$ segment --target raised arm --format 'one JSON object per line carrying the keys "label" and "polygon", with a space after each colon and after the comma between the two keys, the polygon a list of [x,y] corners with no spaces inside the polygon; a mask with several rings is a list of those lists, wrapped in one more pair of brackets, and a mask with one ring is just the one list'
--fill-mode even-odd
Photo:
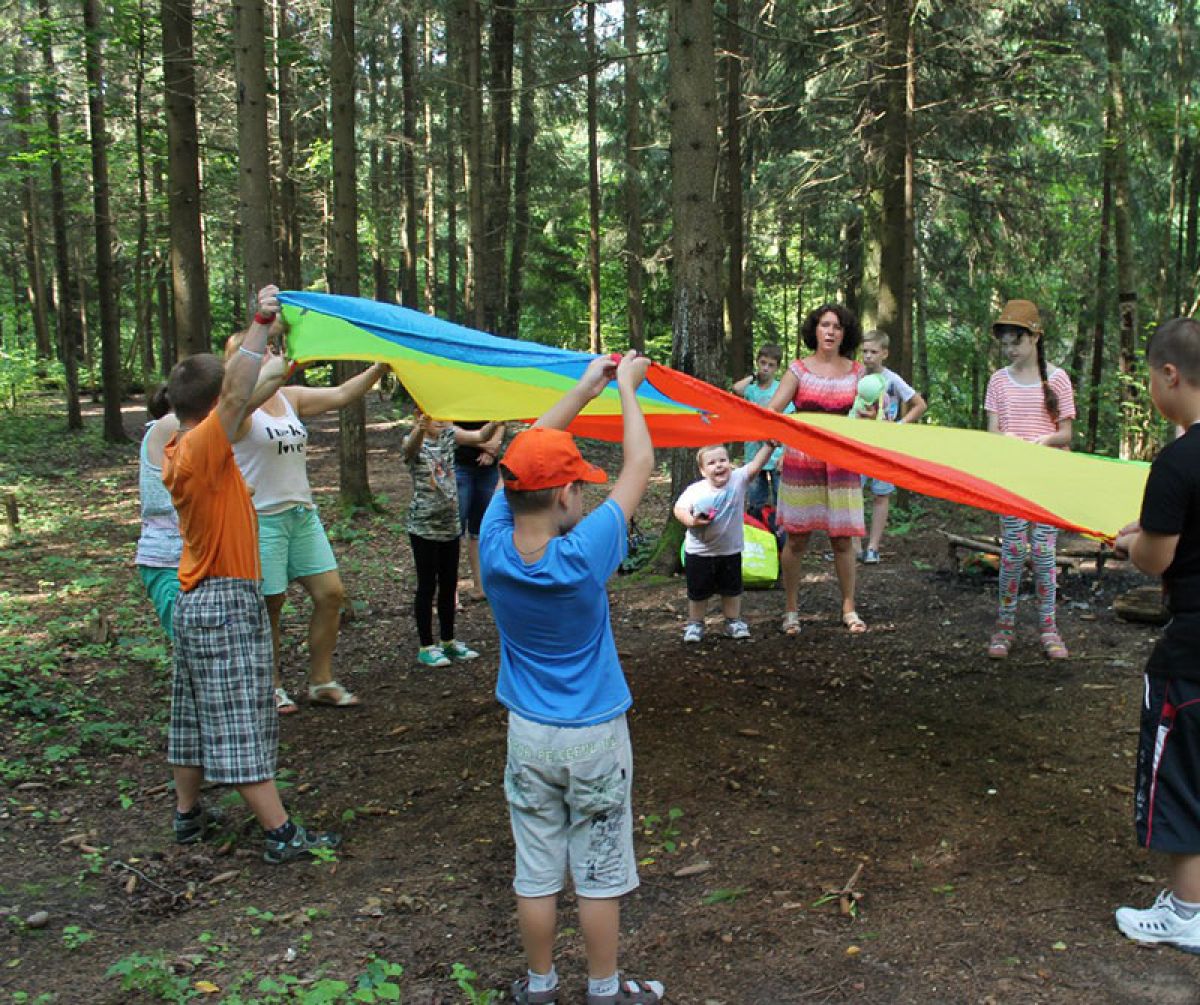
{"label": "raised arm", "polygon": [[486,445],[493,437],[500,423],[490,422],[477,430],[468,430],[453,426],[456,445],[486,447]]}
{"label": "raised arm", "polygon": [[553,406],[535,422],[534,426],[565,430],[587,404],[601,393],[618,370],[617,364],[608,356],[597,356],[591,360],[578,382]]}
{"label": "raised arm", "polygon": [[280,309],[277,286],[269,285],[259,291],[257,312],[243,342],[225,364],[225,374],[221,391],[215,410],[228,438],[232,443],[247,412],[264,357],[271,326]]}
{"label": "raised arm", "polygon": [[428,430],[431,420],[423,413],[418,412],[414,414],[416,420],[412,428],[403,441],[402,446],[402,457],[407,462],[413,460],[419,452]]}
{"label": "raised arm", "polygon": [[744,377],[735,382],[732,386],[732,392],[740,396],[744,396],[745,390],[754,379],[754,375],[752,374]]}
{"label": "raised arm", "polygon": [[623,415],[623,460],[622,467],[610,496],[622,510],[627,521],[632,517],[645,493],[654,466],[654,452],[647,425],[636,394],[637,389],[644,379],[650,364],[649,358],[639,356],[631,349],[620,362],[617,368],[617,380]]}
{"label": "raised arm", "polygon": [[765,441],[760,446],[753,458],[746,465],[747,479],[752,480],[760,473],[774,451],[780,445],[774,441]]}
{"label": "raised arm", "polygon": [[289,388],[285,391],[293,408],[300,418],[307,418],[345,407],[363,397],[382,377],[390,369],[387,363],[377,363],[334,388],[296,387]]}

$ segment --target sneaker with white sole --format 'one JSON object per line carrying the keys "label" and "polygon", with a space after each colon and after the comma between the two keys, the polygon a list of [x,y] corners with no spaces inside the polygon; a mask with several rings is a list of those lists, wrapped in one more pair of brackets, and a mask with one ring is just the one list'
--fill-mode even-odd
{"label": "sneaker with white sole", "polygon": [[464,662],[477,659],[480,654],[466,645],[455,640],[441,642],[441,648],[445,656],[454,662]]}
{"label": "sneaker with white sole", "polygon": [[863,552],[862,560],[864,564],[879,564],[881,560],[879,550],[868,548]]}
{"label": "sneaker with white sole", "polygon": [[421,647],[416,658],[418,664],[426,667],[435,668],[450,666],[452,662],[441,646],[434,644],[427,646]]}
{"label": "sneaker with white sole", "polygon": [[1128,938],[1141,944],[1165,944],[1193,954],[1200,954],[1200,913],[1188,919],[1176,912],[1170,891],[1164,890],[1158,896],[1152,906],[1146,909],[1123,907],[1114,912],[1117,928]]}
{"label": "sneaker with white sole", "polygon": [[263,856],[263,860],[270,864],[282,864],[309,856],[314,857],[324,851],[333,851],[341,845],[341,835],[331,832],[319,832],[311,831],[297,824],[293,837],[288,841],[282,841],[266,838]]}
{"label": "sneaker with white sole", "polygon": [[704,634],[704,627],[702,623],[696,622],[690,622],[686,624],[683,633],[683,641],[686,643],[698,643],[702,641]]}
{"label": "sneaker with white sole", "polygon": [[728,638],[736,640],[742,640],[751,638],[751,633],[746,623],[742,619],[726,620],[724,632]]}

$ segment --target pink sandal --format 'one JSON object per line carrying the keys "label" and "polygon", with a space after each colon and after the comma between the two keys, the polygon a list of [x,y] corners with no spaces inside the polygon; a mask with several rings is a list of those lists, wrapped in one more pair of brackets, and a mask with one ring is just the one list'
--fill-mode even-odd
{"label": "pink sandal", "polygon": [[1008,657],[1013,638],[1013,629],[1001,627],[994,632],[990,639],[987,651],[987,656],[992,659],[1003,659]]}
{"label": "pink sandal", "polygon": [[1069,652],[1057,630],[1051,630],[1041,632],[1040,638],[1045,656],[1052,660],[1065,660],[1069,658]]}

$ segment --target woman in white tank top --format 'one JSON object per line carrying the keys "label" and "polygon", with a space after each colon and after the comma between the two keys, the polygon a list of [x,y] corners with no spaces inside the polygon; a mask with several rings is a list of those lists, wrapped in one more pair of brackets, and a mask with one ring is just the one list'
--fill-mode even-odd
{"label": "woman in white tank top", "polygon": [[[275,694],[277,711],[285,715],[299,710],[283,685],[280,668],[281,641],[280,618],[289,583],[298,582],[311,597],[313,608],[308,630],[309,660],[307,691],[310,704],[344,708],[359,704],[359,699],[334,678],[332,664],[345,592],[328,539],[316,511],[306,469],[307,431],[302,420],[347,406],[363,397],[389,368],[384,364],[376,364],[335,388],[284,386],[245,419],[234,441],[235,458],[250,489],[259,521],[259,541],[264,597],[270,617],[275,655]],[[237,350],[238,335],[227,343],[226,354]]]}

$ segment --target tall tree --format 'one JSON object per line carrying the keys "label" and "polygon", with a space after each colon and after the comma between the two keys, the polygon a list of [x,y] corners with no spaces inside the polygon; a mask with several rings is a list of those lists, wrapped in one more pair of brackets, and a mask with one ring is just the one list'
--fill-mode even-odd
{"label": "tall tree", "polygon": [[405,236],[401,269],[401,303],[413,308],[418,306],[417,279],[418,250],[417,246],[418,218],[416,190],[417,118],[417,74],[414,48],[415,20],[411,14],[406,13],[401,19],[400,32],[400,57],[402,100],[402,137],[400,167],[401,193]]}
{"label": "tall tree", "polygon": [[205,270],[202,234],[199,144],[196,110],[193,10],[191,0],[161,0],[164,104],[166,113],[168,148],[168,204],[170,216],[170,255],[174,306],[175,340],[178,357],[210,351],[210,305]]}
{"label": "tall tree", "polygon": [[627,320],[630,347],[639,351],[645,350],[645,330],[643,297],[644,251],[641,200],[641,85],[639,69],[639,21],[638,0],[624,0],[624,41],[627,57],[624,63],[624,109],[625,113],[624,154],[625,263]]}
{"label": "tall tree", "polygon": [[521,83],[514,168],[513,230],[507,279],[508,289],[505,301],[505,320],[500,333],[512,338],[519,336],[524,271],[530,224],[530,176],[531,154],[537,126],[535,102],[537,76],[536,53],[534,42],[534,12],[527,8],[522,13],[521,42]]}
{"label": "tall tree", "polygon": [[724,28],[725,116],[724,177],[725,183],[724,228],[728,251],[728,262],[725,300],[729,331],[728,362],[730,377],[738,377],[750,371],[752,364],[752,347],[748,338],[743,275],[744,242],[743,158],[741,135],[742,107],[742,34],[740,22],[740,0],[726,0]]}
{"label": "tall tree", "polygon": [[244,310],[256,291],[280,279],[272,227],[270,170],[268,148],[267,80],[265,58],[266,27],[263,0],[233,0],[239,181],[238,220],[241,226],[246,287],[240,299]]}
{"label": "tall tree", "polygon": [[[668,39],[672,214],[673,325],[672,364],[675,368],[716,384],[722,383],[725,369],[722,306],[721,266],[723,251],[720,210],[716,203],[718,155],[716,75],[712,0],[670,0]],[[672,472],[673,497],[693,475],[691,461],[677,452]]]}
{"label": "tall tree", "polygon": [[[356,161],[355,69],[357,56],[355,37],[355,0],[332,0],[332,45],[330,66],[331,118],[330,124],[333,173],[331,292],[354,296],[359,295],[357,178]],[[346,506],[368,506],[372,500],[367,472],[365,430],[365,405],[362,398],[339,411],[339,453],[340,497]],[[335,366],[335,379],[341,384],[363,369],[362,364],[340,361]]]}
{"label": "tall tree", "polygon": [[[425,241],[424,299],[426,312],[433,314],[437,311],[437,212],[436,199],[433,115],[433,101],[427,85],[423,103],[424,127],[423,142],[425,170],[424,213]],[[433,64],[433,42],[434,22],[431,14],[426,13],[423,24],[422,43],[422,65],[427,81]],[[453,191],[453,184],[448,187]]]}
{"label": "tall tree", "polygon": [[81,430],[83,426],[79,392],[78,359],[83,337],[83,328],[80,310],[76,305],[70,245],[69,246],[63,172],[64,152],[59,114],[56,80],[57,76],[51,32],[52,21],[49,0],[39,0],[39,41],[41,50],[45,92],[42,99],[47,123],[51,192],[51,213],[55,252],[58,309],[57,326],[60,358],[63,364],[67,395],[67,425],[69,430]]}
{"label": "tall tree", "polygon": [[31,159],[28,155],[29,144],[28,137],[33,127],[32,107],[28,88],[23,47],[18,45],[14,50],[16,80],[13,97],[13,112],[16,129],[15,143],[21,179],[21,211],[26,267],[26,300],[32,314],[37,357],[44,359],[49,358],[54,351],[50,332],[50,306],[42,259],[42,235],[37,183]]}
{"label": "tall tree", "polygon": [[600,323],[600,199],[598,133],[598,108],[597,85],[598,66],[594,2],[586,2],[586,100],[588,159],[588,242],[587,246],[589,307],[589,348],[592,353],[601,352]]}
{"label": "tall tree", "polygon": [[1132,233],[1126,110],[1123,69],[1124,31],[1115,16],[1105,22],[1106,49],[1108,60],[1108,141],[1112,147],[1113,214],[1117,267],[1119,323],[1119,358],[1121,414],[1120,454],[1124,458],[1131,458],[1138,446],[1133,413],[1137,398],[1134,375],[1137,337],[1137,292]]}
{"label": "tall tree", "polygon": [[106,441],[116,443],[128,440],[123,426],[121,406],[123,394],[120,347],[120,329],[113,252],[113,233],[107,153],[108,143],[104,96],[105,88],[104,62],[98,0],[83,0],[83,16],[85,32],[85,67],[88,87],[89,135],[91,151],[96,273],[99,304],[100,335],[102,364],[103,434]]}
{"label": "tall tree", "polygon": [[288,0],[276,0],[275,44],[276,62],[276,101],[279,141],[279,222],[278,239],[282,281],[286,289],[299,289],[302,284],[302,255],[298,192],[295,175],[296,167],[296,131],[294,121],[294,103],[293,66],[295,45]]}
{"label": "tall tree", "polygon": [[492,138],[485,181],[485,203],[482,284],[479,294],[482,300],[482,324],[485,330],[497,333],[505,316],[505,255],[510,219],[511,158],[513,123],[513,93],[515,26],[515,0],[494,0],[491,20],[489,87],[492,127]]}

